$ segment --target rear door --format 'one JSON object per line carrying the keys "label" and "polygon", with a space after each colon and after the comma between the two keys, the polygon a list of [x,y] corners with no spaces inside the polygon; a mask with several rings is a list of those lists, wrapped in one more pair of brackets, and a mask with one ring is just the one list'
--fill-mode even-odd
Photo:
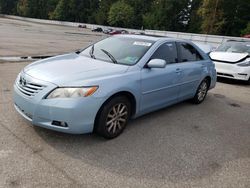
{"label": "rear door", "polygon": [[185,100],[185,99],[193,97],[195,94],[199,84],[201,80],[202,74],[203,71],[205,66],[203,58],[200,54],[196,49],[195,47],[188,43],[182,42],[178,42],[177,45],[178,50],[179,66],[181,73],[180,83],[181,85],[180,91],[179,100]]}

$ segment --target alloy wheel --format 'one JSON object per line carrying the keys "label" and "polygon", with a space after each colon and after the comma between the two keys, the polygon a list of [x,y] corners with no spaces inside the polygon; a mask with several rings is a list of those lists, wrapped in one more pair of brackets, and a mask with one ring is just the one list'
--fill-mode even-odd
{"label": "alloy wheel", "polygon": [[204,80],[200,86],[199,90],[198,91],[198,100],[201,101],[205,98],[208,88],[207,82],[205,81]]}
{"label": "alloy wheel", "polygon": [[107,131],[112,134],[114,134],[118,132],[123,129],[126,124],[126,123],[128,119],[128,108],[124,103],[120,103],[115,105],[114,105],[110,110],[107,116],[106,123]]}

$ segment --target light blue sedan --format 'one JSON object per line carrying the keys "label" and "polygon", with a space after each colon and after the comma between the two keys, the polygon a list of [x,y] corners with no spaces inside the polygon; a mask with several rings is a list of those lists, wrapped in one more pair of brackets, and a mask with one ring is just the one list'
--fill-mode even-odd
{"label": "light blue sedan", "polygon": [[114,138],[121,134],[130,118],[135,118],[142,115],[191,98],[194,103],[199,104],[205,99],[208,90],[215,87],[216,81],[216,73],[215,66],[207,55],[191,42],[177,39],[157,37],[141,35],[116,35],[96,43],[78,52],[54,57],[39,61],[33,63],[24,68],[18,76],[14,85],[14,104],[17,111],[26,119],[34,125],[61,132],[77,134],[95,132],[106,138]]}

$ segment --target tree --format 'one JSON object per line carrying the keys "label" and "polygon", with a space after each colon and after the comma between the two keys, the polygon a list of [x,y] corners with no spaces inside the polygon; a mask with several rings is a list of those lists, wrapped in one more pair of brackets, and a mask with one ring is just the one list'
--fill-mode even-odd
{"label": "tree", "polygon": [[220,34],[227,35],[238,36],[241,34],[241,30],[242,30],[247,27],[247,25],[250,19],[250,13],[249,15],[250,5],[250,0],[236,0],[232,1],[224,1],[223,5],[224,17],[225,21],[222,29],[220,33]]}
{"label": "tree", "polygon": [[236,0],[232,1],[226,0],[0,0],[0,13],[5,14],[16,14],[22,16],[46,19],[53,19],[67,21],[91,23],[95,23],[103,25],[110,25],[115,26],[136,28],[138,29],[142,28],[150,29],[165,30],[187,32],[225,35],[238,36],[248,32],[250,16],[249,12],[250,8],[250,0]]}
{"label": "tree", "polygon": [[59,1],[54,11],[51,15],[50,18],[53,19],[65,21],[84,22],[95,22],[94,16],[94,12],[95,12],[98,6],[98,0],[59,0]]}
{"label": "tree", "polygon": [[98,2],[98,6],[96,10],[93,15],[95,20],[95,23],[102,25],[108,25],[108,15],[111,5],[115,2],[117,1],[115,0],[106,0],[104,1],[100,1]]}
{"label": "tree", "polygon": [[56,7],[59,1],[60,0],[47,0],[47,4],[46,9],[48,19],[49,18],[51,18]]}
{"label": "tree", "polygon": [[46,19],[49,18],[49,15],[51,11],[51,9],[55,9],[55,5],[57,4],[58,0],[46,0],[48,1],[40,0],[19,0],[17,4],[17,11],[18,15],[25,16],[29,17]]}
{"label": "tree", "polygon": [[149,13],[145,13],[143,16],[143,26],[147,29],[161,29],[159,25],[158,25],[156,21],[157,19],[157,18],[156,14],[155,14],[151,12],[147,12]]}
{"label": "tree", "polygon": [[134,9],[124,1],[118,1],[112,5],[109,12],[108,17],[108,23],[113,26],[122,27],[131,27],[133,23],[134,13]]}
{"label": "tree", "polygon": [[13,14],[17,11],[15,9],[17,2],[17,0],[0,0],[0,13],[5,14]]}
{"label": "tree", "polygon": [[243,35],[247,35],[248,34],[249,36],[250,32],[250,22],[248,22],[247,27],[241,31],[242,36]]}
{"label": "tree", "polygon": [[144,15],[147,11],[148,13],[151,7],[152,1],[153,0],[127,0],[126,2],[131,6],[134,8],[134,14],[137,16],[134,16],[133,23],[133,28],[141,29],[143,26],[143,13]]}
{"label": "tree", "polygon": [[143,16],[143,22],[146,28],[155,29],[167,30],[178,31],[184,31],[187,25],[188,21],[188,12],[189,0],[177,0],[179,1],[173,0],[154,0],[151,5],[152,7],[150,11]]}
{"label": "tree", "polygon": [[73,21],[71,16],[70,13],[70,1],[66,0],[60,0],[57,5],[53,13],[52,13],[50,18],[52,19],[66,21],[66,20],[71,21]]}
{"label": "tree", "polygon": [[201,28],[203,33],[210,34],[218,34],[222,28],[223,25],[225,21],[223,17],[224,15],[224,13],[222,7],[223,3],[222,5],[223,0],[204,0],[199,10],[199,13],[202,18],[202,23]]}
{"label": "tree", "polygon": [[246,28],[250,18],[249,9],[250,11],[250,0],[237,0],[233,1],[219,0],[203,0],[202,6],[200,7],[199,12],[202,18],[202,24],[201,28],[203,33],[211,34],[230,35],[235,36],[239,36],[244,28]]}
{"label": "tree", "polygon": [[189,11],[187,30],[189,32],[193,33],[197,32],[200,33],[201,31],[202,18],[201,17],[198,12],[200,5],[201,7],[202,0],[190,0]]}
{"label": "tree", "polygon": [[28,16],[28,0],[19,0],[17,6],[17,11],[18,15],[23,16]]}

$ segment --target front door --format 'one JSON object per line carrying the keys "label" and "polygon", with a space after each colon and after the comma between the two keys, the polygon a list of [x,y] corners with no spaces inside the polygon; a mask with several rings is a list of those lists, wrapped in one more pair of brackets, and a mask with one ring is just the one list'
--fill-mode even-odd
{"label": "front door", "polygon": [[180,82],[181,73],[179,69],[179,65],[177,55],[177,49],[175,43],[171,42],[168,42],[161,45],[154,53],[150,59],[161,59],[166,60],[167,64],[165,68],[148,68],[146,67],[142,69],[141,74],[141,96],[140,111],[142,114],[164,107],[177,102],[178,100],[178,96],[180,91],[179,80]]}

